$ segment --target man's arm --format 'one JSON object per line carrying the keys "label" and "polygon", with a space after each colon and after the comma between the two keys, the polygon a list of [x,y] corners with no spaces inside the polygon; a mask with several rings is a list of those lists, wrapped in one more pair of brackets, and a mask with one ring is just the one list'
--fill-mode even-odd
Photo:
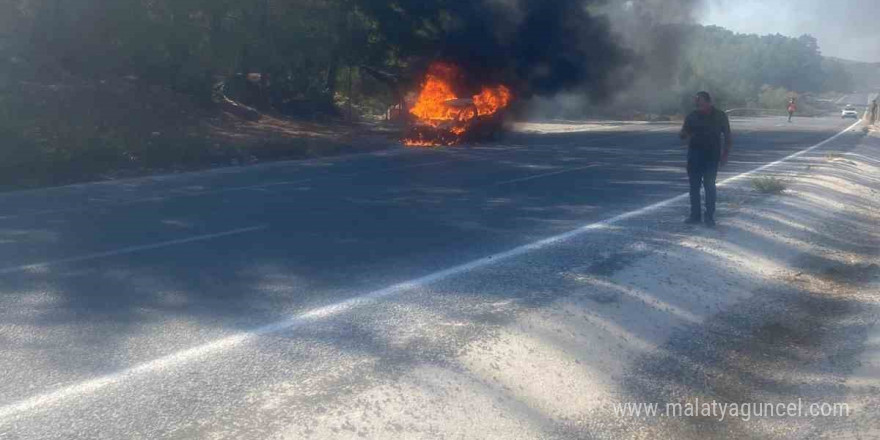
{"label": "man's arm", "polygon": [[690,117],[686,117],[681,129],[679,136],[681,140],[685,140],[689,138],[691,136],[691,132],[689,124]]}
{"label": "man's arm", "polygon": [[723,125],[724,144],[721,157],[721,165],[727,164],[728,160],[731,149],[732,151],[733,142],[729,119],[725,112],[724,117]]}

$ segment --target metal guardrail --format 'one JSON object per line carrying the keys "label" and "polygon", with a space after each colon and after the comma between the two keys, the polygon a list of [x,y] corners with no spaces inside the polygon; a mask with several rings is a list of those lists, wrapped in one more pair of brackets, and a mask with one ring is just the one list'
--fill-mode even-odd
{"label": "metal guardrail", "polygon": [[[730,116],[775,116],[788,117],[788,112],[784,109],[774,109],[752,108],[736,108],[727,110],[726,113]],[[795,116],[800,117],[814,117],[833,113],[830,111],[824,112],[813,110],[808,110],[806,111],[802,110],[795,113]]]}
{"label": "metal guardrail", "polygon": [[729,115],[734,116],[741,114],[746,115],[746,114],[761,115],[782,116],[786,116],[788,115],[787,111],[778,109],[745,108],[736,108],[724,111]]}

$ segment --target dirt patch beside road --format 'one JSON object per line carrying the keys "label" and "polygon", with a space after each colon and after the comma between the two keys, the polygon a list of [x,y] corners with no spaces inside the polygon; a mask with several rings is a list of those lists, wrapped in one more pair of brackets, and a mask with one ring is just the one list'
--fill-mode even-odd
{"label": "dirt patch beside road", "polygon": [[165,87],[143,84],[137,80],[115,79],[52,84],[21,82],[0,85],[0,137],[4,141],[0,149],[4,159],[0,166],[0,190],[9,190],[212,168],[245,165],[261,161],[321,157],[387,148],[395,128],[375,123],[348,124],[336,119],[308,121],[267,114],[254,121],[228,112],[216,104],[203,102]]}
{"label": "dirt patch beside road", "polygon": [[[368,379],[322,403],[326,413],[297,412],[297,425],[280,429],[279,438],[334,437],[346,432],[366,438],[551,438],[556,439],[857,438],[878,429],[877,391],[880,387],[880,357],[876,353],[876,326],[880,312],[880,291],[875,283],[880,242],[880,140],[851,133],[816,151],[773,166],[760,174],[786,179],[787,190],[773,195],[756,191],[747,177],[728,183],[720,191],[719,227],[713,230],[683,226],[684,200],[503,261],[407,293],[352,317],[377,348],[402,347],[431,356],[405,362],[391,375],[369,366],[351,375]],[[622,404],[692,404],[714,401],[726,404],[844,403],[852,411],[848,417],[711,417],[632,416],[617,412]],[[287,408],[295,407],[296,395],[283,395]]]}
{"label": "dirt patch beside road", "polygon": [[[879,360],[864,358],[875,350],[868,341],[880,318],[880,265],[880,183],[875,176],[880,175],[880,141],[868,137],[853,151],[807,160],[809,172],[800,171],[801,164],[788,164],[774,173],[789,178],[792,185],[786,194],[758,199],[736,188],[724,189],[726,199],[738,198],[739,212],[715,233],[707,233],[678,243],[715,255],[730,271],[727,276],[696,267],[707,274],[700,287],[703,294],[726,301],[738,287],[753,286],[743,299],[700,322],[676,328],[661,349],[644,356],[626,372],[620,401],[658,403],[662,411],[667,404],[698,405],[716,401],[725,404],[802,402],[807,413],[813,403],[846,404],[849,416],[817,417],[769,417],[753,413],[749,418],[708,416],[622,418],[605,410],[598,416],[609,429],[601,430],[612,438],[660,438],[859,438],[878,429]],[[709,266],[703,259],[677,260],[672,264],[650,257],[612,277],[615,283],[626,284],[649,268],[657,274],[682,271],[682,265]],[[586,426],[596,426],[595,414],[569,426],[563,437],[568,438]],[[849,379],[867,362],[873,362],[872,373],[861,376],[857,387]],[[656,291],[643,279],[637,283],[648,292]],[[745,283],[730,276],[735,273],[748,277]]]}

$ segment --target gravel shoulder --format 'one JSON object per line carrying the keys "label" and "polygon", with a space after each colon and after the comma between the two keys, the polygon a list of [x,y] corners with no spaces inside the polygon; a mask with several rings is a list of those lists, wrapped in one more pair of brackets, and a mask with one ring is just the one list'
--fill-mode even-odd
{"label": "gravel shoulder", "polygon": [[[765,170],[761,175],[783,179],[787,188],[781,195],[759,194],[745,178],[722,188],[721,221],[717,230],[680,226],[681,206],[670,207],[487,269],[438,284],[426,292],[394,301],[395,308],[371,311],[359,321],[382,347],[406,347],[407,365],[392,376],[375,376],[348,395],[329,398],[323,417],[301,412],[298,426],[279,430],[279,438],[573,438],[866,438],[877,431],[878,356],[876,324],[880,315],[878,250],[880,246],[880,138],[849,135],[843,141]],[[720,403],[847,403],[849,417],[726,417],[624,417],[614,413],[615,404],[644,402],[694,404],[716,400]]]}

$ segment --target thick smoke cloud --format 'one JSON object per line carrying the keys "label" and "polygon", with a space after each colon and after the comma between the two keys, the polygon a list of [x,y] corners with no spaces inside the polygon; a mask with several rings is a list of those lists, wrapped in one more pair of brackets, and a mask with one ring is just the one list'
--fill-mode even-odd
{"label": "thick smoke cloud", "polygon": [[665,113],[679,108],[682,104],[674,93],[668,93],[677,86],[682,50],[686,44],[686,24],[695,23],[705,5],[703,0],[621,0],[604,2],[593,8],[594,14],[603,17],[609,25],[611,37],[615,44],[628,54],[626,61],[615,68],[615,75],[619,80],[603,100],[581,93],[569,93],[550,99],[534,99],[529,117],[576,117],[587,116],[593,113],[605,115],[616,114],[621,117],[630,117],[635,113]]}
{"label": "thick smoke cloud", "polygon": [[567,90],[580,89],[596,97],[602,97],[612,89],[620,67],[630,62],[632,54],[614,38],[607,18],[591,15],[587,8],[591,4],[582,0],[478,0],[456,2],[448,7],[455,18],[442,39],[440,57],[461,65],[474,82],[500,81],[512,85],[520,97],[553,95]]}
{"label": "thick smoke cloud", "polygon": [[704,2],[700,0],[630,0],[628,1],[612,2],[603,9],[612,24],[612,29],[620,42],[636,54],[630,67],[635,70],[633,74],[635,80],[649,80],[652,84],[665,85],[674,80],[682,46],[686,44],[682,24],[693,23]]}
{"label": "thick smoke cloud", "polygon": [[463,68],[472,88],[487,83],[503,83],[513,88],[520,101],[534,97],[551,97],[563,94],[586,97],[595,102],[604,101],[646,77],[656,82],[674,77],[680,42],[680,22],[692,22],[699,0],[399,0],[395,2],[384,0],[361,0],[360,5],[377,19],[384,34],[393,38],[400,36],[394,43],[405,52],[419,54],[425,58],[422,72],[431,61],[441,59],[453,62]]}

